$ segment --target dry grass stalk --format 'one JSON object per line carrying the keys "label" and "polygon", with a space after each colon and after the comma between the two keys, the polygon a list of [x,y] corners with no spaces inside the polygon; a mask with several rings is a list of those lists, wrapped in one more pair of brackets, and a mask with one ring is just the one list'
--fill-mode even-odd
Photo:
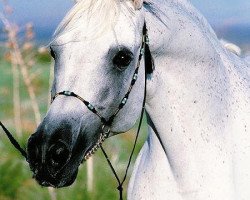
{"label": "dry grass stalk", "polygon": [[14,55],[11,55],[11,61],[13,77],[13,95],[14,113],[14,122],[17,136],[20,137],[22,136],[22,132],[21,117],[21,113],[20,96],[20,88],[19,71],[17,65],[14,58]]}
{"label": "dry grass stalk", "polygon": [[[13,79],[13,93],[14,115],[14,122],[17,136],[20,137],[22,136],[22,131],[21,116],[21,112],[20,93],[20,83],[19,72],[17,64],[15,59],[14,58],[13,52],[10,52],[10,60],[12,69]],[[4,1],[4,10],[6,14],[11,14],[12,12],[12,8],[8,5],[6,1]]]}
{"label": "dry grass stalk", "polygon": [[31,101],[31,105],[35,116],[35,121],[37,126],[40,124],[41,120],[41,116],[35,94],[33,85],[32,84],[29,72],[29,68],[26,64],[22,55],[21,49],[20,49],[17,38],[17,34],[18,30],[16,26],[10,23],[8,19],[1,13],[0,14],[0,19],[3,23],[8,35],[8,46],[13,57],[14,58],[12,58],[19,67],[26,87]]}
{"label": "dry grass stalk", "polygon": [[93,190],[93,182],[94,174],[93,169],[94,161],[92,157],[90,157],[87,162],[87,190],[88,192],[92,192]]}
{"label": "dry grass stalk", "polygon": [[[17,34],[18,30],[16,26],[10,23],[3,13],[0,13],[0,20],[3,22],[5,30],[6,30],[8,39],[7,47],[9,48],[13,74],[13,95],[14,107],[15,123],[17,135],[20,136],[22,131],[21,124],[21,116],[20,101],[19,82],[20,84],[19,76],[19,72],[18,67],[19,67],[26,87],[31,101],[31,105],[34,113],[36,125],[38,126],[41,121],[41,116],[33,85],[32,84],[32,76],[29,72],[29,67],[33,66],[34,62],[29,62],[26,64],[25,59],[22,54],[21,48],[18,43]],[[28,24],[26,27],[26,40],[28,41],[32,39],[34,35],[32,29],[32,25]],[[48,190],[51,200],[57,200],[55,189],[50,187]],[[33,46],[32,47],[31,43],[26,42],[23,46],[23,51],[32,50]],[[10,6],[6,5],[4,9],[8,11],[12,10]],[[31,61],[33,60],[27,59]]]}
{"label": "dry grass stalk", "polygon": [[50,197],[51,200],[57,200],[57,195],[55,189],[51,187],[48,187],[48,190]]}

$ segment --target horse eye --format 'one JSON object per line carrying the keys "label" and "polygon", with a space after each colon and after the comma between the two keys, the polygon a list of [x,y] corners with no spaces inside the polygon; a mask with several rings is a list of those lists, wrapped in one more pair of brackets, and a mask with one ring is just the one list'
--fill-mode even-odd
{"label": "horse eye", "polygon": [[50,46],[50,53],[51,57],[55,59],[56,56],[54,51]]}
{"label": "horse eye", "polygon": [[119,68],[122,69],[125,67],[127,67],[131,62],[133,58],[133,54],[130,51],[126,50],[121,50],[123,51],[119,51],[115,56],[113,59],[113,64]]}

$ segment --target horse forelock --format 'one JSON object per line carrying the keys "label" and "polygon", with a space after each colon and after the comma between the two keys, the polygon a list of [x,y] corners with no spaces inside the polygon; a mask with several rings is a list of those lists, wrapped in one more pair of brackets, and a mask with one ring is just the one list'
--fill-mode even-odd
{"label": "horse forelock", "polygon": [[[77,0],[74,6],[67,14],[57,28],[54,34],[54,39],[80,26],[81,26],[82,22],[81,18],[85,15],[85,20],[88,20],[91,24],[91,31],[89,31],[88,35],[93,35],[93,37],[101,33],[108,28],[113,27],[121,11],[122,4],[129,12],[133,14],[133,10],[128,6],[129,0]],[[92,22],[90,20],[96,18]]]}

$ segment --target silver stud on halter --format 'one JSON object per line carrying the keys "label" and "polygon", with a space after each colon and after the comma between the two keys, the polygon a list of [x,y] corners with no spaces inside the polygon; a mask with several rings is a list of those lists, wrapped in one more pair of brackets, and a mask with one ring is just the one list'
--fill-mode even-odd
{"label": "silver stud on halter", "polygon": [[141,48],[140,53],[142,56],[145,52],[144,48]]}
{"label": "silver stud on halter", "polygon": [[91,110],[95,109],[94,108],[94,106],[93,105],[89,103],[87,107]]}
{"label": "silver stud on halter", "polygon": [[64,91],[64,95],[67,96],[72,96],[72,92],[68,91]]}

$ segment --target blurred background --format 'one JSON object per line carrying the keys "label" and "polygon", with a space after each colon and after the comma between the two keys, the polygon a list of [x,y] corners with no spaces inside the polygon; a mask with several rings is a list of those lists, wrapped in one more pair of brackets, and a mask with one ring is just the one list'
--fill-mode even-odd
{"label": "blurred background", "polygon": [[[13,132],[24,147],[29,136],[35,129],[45,114],[48,106],[50,97],[49,92],[50,84],[53,77],[53,62],[46,47],[56,27],[74,3],[70,0],[31,0],[0,0],[0,120]],[[0,129],[0,200],[51,200],[72,199],[76,200],[85,199],[118,199],[118,194],[116,190],[117,184],[104,158],[99,151],[89,163],[81,166],[77,180],[71,187],[62,189],[41,188],[32,178],[32,175],[27,164],[10,144]],[[250,51],[250,1],[242,0],[206,0],[202,1],[198,0],[190,0],[205,16],[217,33],[218,37],[234,43],[242,48],[243,54],[247,55]],[[133,145],[134,135],[133,129],[129,133],[114,137],[104,144],[111,156],[111,160],[120,175],[124,173],[129,154]],[[147,135],[142,133],[135,153],[139,151]],[[142,132],[146,132],[146,128],[144,124]]]}

